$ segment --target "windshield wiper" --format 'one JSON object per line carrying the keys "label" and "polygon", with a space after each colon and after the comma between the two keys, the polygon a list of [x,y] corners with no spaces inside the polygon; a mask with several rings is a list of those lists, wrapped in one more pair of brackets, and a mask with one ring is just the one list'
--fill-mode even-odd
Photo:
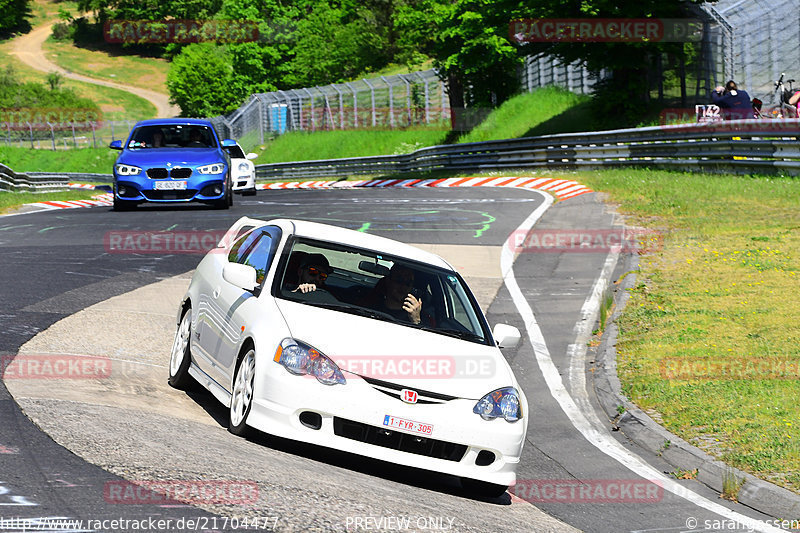
{"label": "windshield wiper", "polygon": [[312,303],[311,305],[327,309],[334,310],[380,320],[392,322],[395,322],[394,318],[384,313],[377,311],[361,307],[343,304],[327,303]]}
{"label": "windshield wiper", "polygon": [[447,329],[441,329],[433,327],[432,326],[414,326],[422,330],[440,334],[456,338],[463,340],[474,341],[485,343],[485,339],[471,332],[459,330]]}

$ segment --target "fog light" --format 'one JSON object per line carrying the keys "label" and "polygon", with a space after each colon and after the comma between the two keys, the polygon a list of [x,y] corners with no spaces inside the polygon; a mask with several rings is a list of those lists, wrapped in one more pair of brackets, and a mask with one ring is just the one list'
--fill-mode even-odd
{"label": "fog light", "polygon": [[222,194],[222,186],[220,185],[216,185],[213,189],[215,195],[219,195]]}
{"label": "fog light", "polygon": [[118,186],[118,195],[123,196],[127,194],[127,188],[123,186]]}

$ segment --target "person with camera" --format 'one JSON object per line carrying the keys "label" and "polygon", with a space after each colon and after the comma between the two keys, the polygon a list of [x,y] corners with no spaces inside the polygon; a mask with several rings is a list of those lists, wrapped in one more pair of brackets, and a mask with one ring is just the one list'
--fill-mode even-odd
{"label": "person with camera", "polygon": [[725,87],[719,86],[715,88],[711,95],[713,103],[719,107],[723,116],[727,119],[744,119],[753,117],[753,109],[750,97],[746,91],[738,89],[736,82],[731,80],[726,83]]}

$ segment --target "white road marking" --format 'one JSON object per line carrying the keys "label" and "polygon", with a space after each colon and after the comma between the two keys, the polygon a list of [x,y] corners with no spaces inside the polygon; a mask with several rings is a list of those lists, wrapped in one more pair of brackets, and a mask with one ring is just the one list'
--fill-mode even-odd
{"label": "white road marking", "polygon": [[[516,281],[513,270],[514,251],[512,246],[504,246],[501,255],[501,271],[504,277],[504,282],[519,313],[522,318],[538,364],[552,396],[557,402],[575,428],[593,445],[599,450],[643,478],[659,484],[666,490],[698,506],[738,523],[751,530],[772,533],[783,533],[781,529],[770,526],[764,522],[747,517],[709,500],[665,476],[641,458],[627,450],[609,434],[592,409],[585,412],[580,408],[567,390],[552,359],[531,307],[525,299]],[[515,231],[525,234],[533,227],[553,202],[552,196],[540,192],[545,200]],[[517,233],[512,233],[508,242],[514,242],[510,239]]]}

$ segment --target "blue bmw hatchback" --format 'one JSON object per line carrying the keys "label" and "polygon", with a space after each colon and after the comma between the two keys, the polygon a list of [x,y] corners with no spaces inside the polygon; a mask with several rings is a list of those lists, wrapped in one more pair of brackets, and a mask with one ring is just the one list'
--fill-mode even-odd
{"label": "blue bmw hatchback", "polygon": [[153,119],[138,122],[124,144],[121,140],[113,141],[108,147],[122,151],[114,164],[114,210],[125,210],[144,202],[173,203],[196,201],[207,203],[225,210],[234,203],[230,171],[230,158],[223,148],[235,144],[232,140],[220,140],[211,122],[197,119]]}

